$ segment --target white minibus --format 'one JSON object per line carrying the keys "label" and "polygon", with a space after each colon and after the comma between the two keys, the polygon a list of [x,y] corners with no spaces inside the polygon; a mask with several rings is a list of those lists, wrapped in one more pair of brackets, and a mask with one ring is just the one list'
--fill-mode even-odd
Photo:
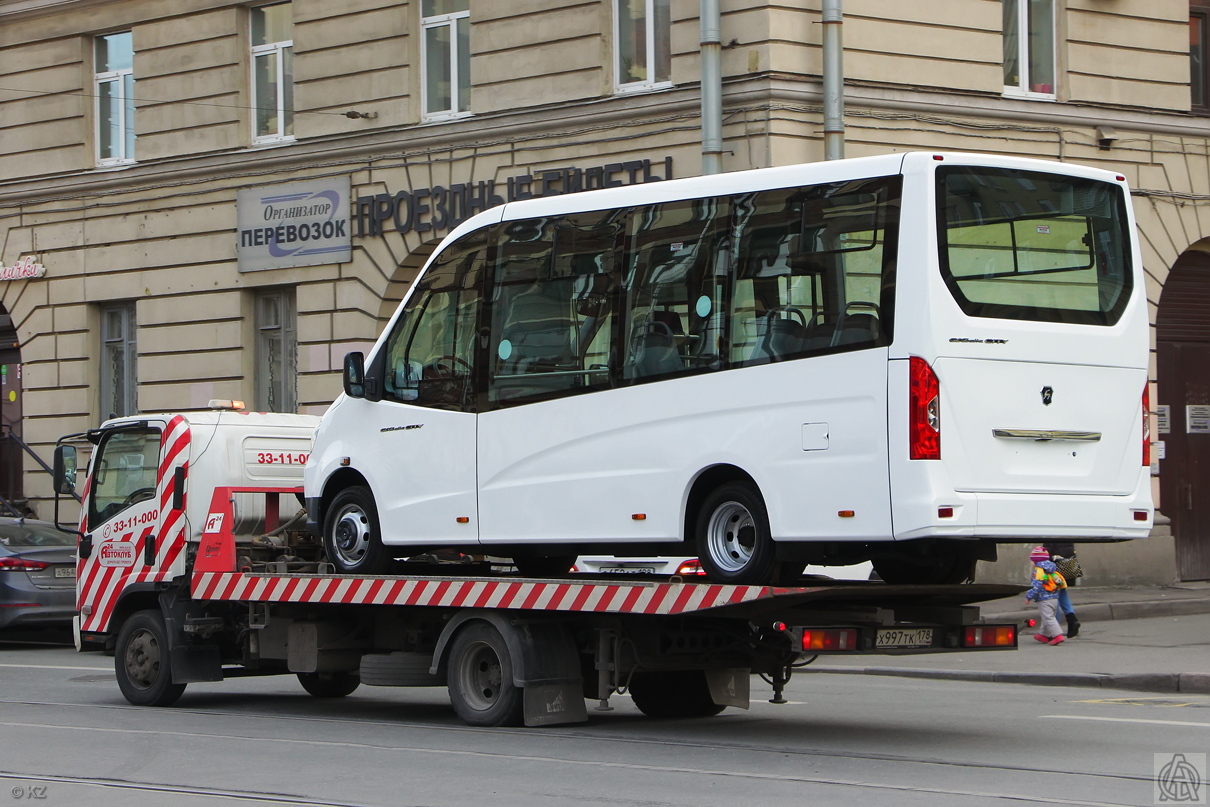
{"label": "white minibus", "polygon": [[397,558],[444,546],[510,558],[528,576],[562,575],[580,554],[698,556],[710,579],[757,585],[795,579],[806,564],[844,566],[869,560],[886,583],[952,583],[970,579],[977,559],[995,559],[997,543],[1043,540],[1102,541],[1145,537],[1152,526],[1148,421],[1148,313],[1127,182],[1115,173],[1067,164],[974,154],[910,153],[721,174],[533,199],[489,209],[458,226],[436,249],[368,356],[346,356],[343,393],[321,419],[304,473],[309,521],[340,573],[390,573]]}

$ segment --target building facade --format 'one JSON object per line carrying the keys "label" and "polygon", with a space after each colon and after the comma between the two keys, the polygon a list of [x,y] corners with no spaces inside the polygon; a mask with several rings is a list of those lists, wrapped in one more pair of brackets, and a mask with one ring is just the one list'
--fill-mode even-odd
{"label": "building facade", "polygon": [[[702,173],[700,13],[696,0],[302,0],[258,5],[216,0],[0,0],[0,359],[4,382],[0,494],[49,516],[50,479],[12,437],[46,458],[58,436],[91,428],[111,413],[201,408],[214,398],[242,399],[259,409],[320,413],[339,392],[342,355],[369,347],[434,245],[460,220],[501,201]],[[1153,317],[1153,401],[1158,400],[1156,488],[1165,523],[1150,541],[1085,552],[1104,583],[1210,579],[1210,436],[1197,431],[1210,397],[1210,75],[1204,56],[1210,2],[1179,0],[934,0],[924,3],[847,0],[843,6],[846,156],[926,149],[1006,153],[1093,165],[1126,174],[1133,188]],[[821,0],[721,0],[724,171],[822,160]]]}

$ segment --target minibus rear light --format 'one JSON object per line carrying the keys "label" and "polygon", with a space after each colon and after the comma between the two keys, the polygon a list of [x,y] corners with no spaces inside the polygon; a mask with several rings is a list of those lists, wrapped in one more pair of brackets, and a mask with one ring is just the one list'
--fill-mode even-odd
{"label": "minibus rear light", "polygon": [[1142,465],[1146,467],[1151,467],[1151,450],[1149,384],[1146,384],[1142,396]]}
{"label": "minibus rear light", "polygon": [[853,629],[805,629],[802,635],[801,650],[806,651],[830,651],[857,650],[857,631]]}
{"label": "minibus rear light", "polygon": [[939,381],[933,370],[923,358],[912,356],[909,365],[909,425],[910,459],[939,460],[941,456]]}
{"label": "minibus rear light", "polygon": [[963,640],[963,647],[1012,647],[1016,645],[1016,627],[1012,625],[991,625],[989,626],[969,626],[965,628]]}

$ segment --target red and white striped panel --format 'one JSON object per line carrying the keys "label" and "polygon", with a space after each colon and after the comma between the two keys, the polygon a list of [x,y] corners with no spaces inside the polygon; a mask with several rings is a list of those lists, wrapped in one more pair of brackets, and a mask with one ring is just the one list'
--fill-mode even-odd
{"label": "red and white striped panel", "polygon": [[[175,482],[175,468],[179,465],[187,465],[191,435],[188,422],[178,415],[171,419],[161,435],[160,454],[155,502],[158,507],[155,523],[114,537],[134,544],[133,563],[127,566],[102,566],[99,561],[100,540],[94,540],[93,556],[79,563],[77,581],[77,608],[81,610],[81,631],[106,632],[115,606],[123,590],[132,583],[169,580],[184,574],[186,541],[184,511],[171,511]],[[156,561],[154,566],[141,568],[147,537],[156,534]],[[103,535],[100,524],[89,525],[94,536]],[[117,521],[132,511],[127,510],[113,516]],[[88,488],[86,484],[84,499],[86,509]],[[89,613],[83,613],[86,605]]]}
{"label": "red and white striped panel", "polygon": [[711,584],[560,582],[426,578],[380,578],[256,575],[244,573],[196,573],[191,581],[193,599],[259,602],[356,604],[515,609],[574,612],[657,614],[680,614],[763,599],[789,591],[762,586],[738,586]]}

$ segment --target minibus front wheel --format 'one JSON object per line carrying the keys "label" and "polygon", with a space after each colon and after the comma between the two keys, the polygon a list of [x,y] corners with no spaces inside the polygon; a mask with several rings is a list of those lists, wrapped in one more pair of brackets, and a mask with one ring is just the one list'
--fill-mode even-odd
{"label": "minibus front wheel", "polygon": [[368,487],[359,485],[345,488],[333,498],[324,523],[323,542],[327,557],[341,573],[370,575],[387,573],[393,560],[383,546],[377,511],[372,493]]}

